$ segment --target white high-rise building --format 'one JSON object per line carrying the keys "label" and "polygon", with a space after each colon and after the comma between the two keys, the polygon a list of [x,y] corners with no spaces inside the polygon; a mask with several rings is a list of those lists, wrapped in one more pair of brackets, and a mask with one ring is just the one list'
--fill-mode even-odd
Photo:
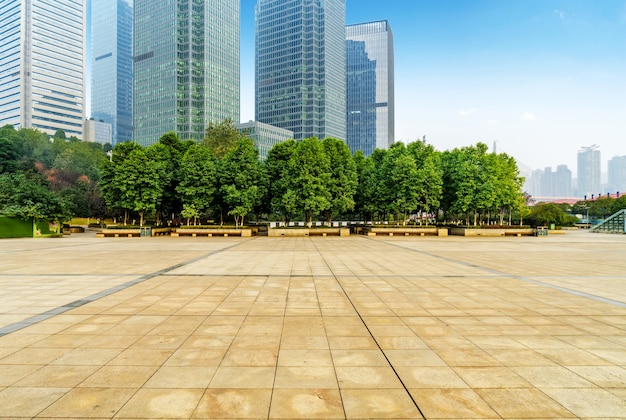
{"label": "white high-rise building", "polygon": [[68,137],[75,136],[82,140],[85,97],[85,59],[86,7],[85,0],[1,0],[0,8],[0,126],[10,124],[17,128],[34,128],[52,135],[60,128]]}

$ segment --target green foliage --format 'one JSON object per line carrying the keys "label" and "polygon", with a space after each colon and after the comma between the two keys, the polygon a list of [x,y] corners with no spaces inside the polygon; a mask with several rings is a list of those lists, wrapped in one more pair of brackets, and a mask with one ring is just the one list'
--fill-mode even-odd
{"label": "green foliage", "polygon": [[5,137],[1,137],[2,134],[0,134],[0,174],[5,173],[15,172],[18,166],[18,161],[20,157],[20,151],[16,143],[13,139]]}
{"label": "green foliage", "polygon": [[579,220],[575,216],[568,215],[558,204],[552,203],[541,203],[531,208],[531,213],[528,219],[529,223],[533,226],[538,226],[554,224],[560,226],[571,226]]}
{"label": "green foliage", "polygon": [[40,178],[27,177],[24,173],[11,174],[7,173],[0,175],[0,214],[7,216],[16,216],[24,219],[33,218],[40,220],[53,220],[64,221],[71,218],[62,200],[54,193],[48,189],[44,181]]}
{"label": "green foliage", "polygon": [[239,131],[235,126],[232,120],[228,119],[218,123],[210,123],[205,132],[203,143],[212,150],[213,154],[219,159],[223,158],[229,151],[235,148],[238,141],[242,136]]}
{"label": "green foliage", "polygon": [[443,187],[441,207],[449,217],[467,218],[468,223],[471,216],[474,225],[478,225],[478,218],[486,215],[488,223],[490,215],[499,213],[501,222],[507,209],[510,215],[513,210],[518,208],[524,201],[522,192],[523,178],[519,177],[519,173],[515,160],[505,154],[487,154],[487,146],[481,142],[475,145],[441,153],[443,176]]}
{"label": "green foliage", "polygon": [[354,198],[358,184],[358,180],[355,162],[351,155],[350,150],[346,143],[340,140],[332,138],[327,138],[322,141],[323,150],[329,160],[330,170],[330,176],[327,187],[330,195],[330,206],[326,211],[326,219],[329,224],[332,220],[333,215],[341,214],[354,209],[355,203]]}
{"label": "green foliage", "polygon": [[289,163],[296,151],[297,143],[292,139],[276,144],[269,152],[265,162],[265,168],[268,179],[268,196],[266,200],[271,211],[281,216],[284,221],[289,221],[297,209],[295,205],[293,194],[288,194],[290,182]]}
{"label": "green foliage", "polygon": [[188,219],[193,217],[195,225],[198,217],[208,212],[215,198],[217,183],[217,177],[216,164],[212,153],[205,145],[194,144],[187,149],[180,162],[179,175],[179,183],[176,189],[183,206],[182,216]]}
{"label": "green foliage", "polygon": [[289,162],[289,185],[285,201],[291,203],[305,214],[307,224],[311,227],[313,215],[331,208],[331,194],[328,188],[331,175],[330,160],[325,153],[321,143],[317,138],[307,138],[298,143],[295,152]]}
{"label": "green foliage", "polygon": [[266,190],[266,177],[262,164],[259,160],[258,153],[251,139],[243,137],[238,139],[235,145],[223,158],[220,167],[220,191],[224,202],[228,208],[228,214],[234,216],[236,226],[242,226],[246,215],[250,213],[256,206],[260,205]]}

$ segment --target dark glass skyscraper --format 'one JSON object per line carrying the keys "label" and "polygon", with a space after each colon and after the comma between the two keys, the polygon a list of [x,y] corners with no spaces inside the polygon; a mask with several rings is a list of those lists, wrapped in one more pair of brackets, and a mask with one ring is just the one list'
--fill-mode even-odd
{"label": "dark glass skyscraper", "polygon": [[165,132],[174,131],[183,140],[190,139],[201,140],[209,122],[220,122],[227,118],[239,122],[240,44],[240,0],[171,0],[167,1],[135,0],[134,9],[134,26],[133,139],[143,145],[155,143]]}
{"label": "dark glass skyscraper", "polygon": [[17,128],[34,128],[52,135],[61,128],[68,136],[75,136],[82,140],[83,129],[85,90],[85,56],[84,51],[85,37],[86,9],[83,1],[69,0],[44,1],[40,0],[1,0],[0,5],[0,126],[10,124]]}
{"label": "dark glass skyscraper", "polygon": [[95,119],[111,124],[113,144],[132,139],[132,68],[133,64],[132,47],[132,38],[133,16],[132,0],[97,0],[92,2],[91,11],[92,15],[91,38],[92,53],[91,116]]}
{"label": "dark glass skyscraper", "polygon": [[256,7],[255,30],[255,113],[257,121],[293,131],[295,140],[311,137],[322,139],[328,137],[346,139],[345,126],[345,0],[258,0]]}
{"label": "dark glass skyscraper", "polygon": [[346,122],[347,130],[347,143],[353,153],[358,150],[362,150],[365,155],[369,156],[375,148],[386,149],[394,142],[395,130],[394,120],[395,116],[394,95],[394,58],[393,35],[390,25],[387,21],[378,21],[361,24],[346,26],[346,42],[347,64],[346,78],[347,96]]}

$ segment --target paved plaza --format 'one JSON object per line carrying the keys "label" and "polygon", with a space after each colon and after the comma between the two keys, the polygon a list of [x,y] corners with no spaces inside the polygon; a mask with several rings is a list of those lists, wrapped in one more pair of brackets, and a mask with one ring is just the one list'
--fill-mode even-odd
{"label": "paved plaza", "polygon": [[496,238],[435,237],[217,238],[96,238],[94,233],[75,234],[61,239],[0,239],[0,418],[231,419],[288,419],[311,418],[336,419],[626,419],[626,236],[570,232],[546,237]]}

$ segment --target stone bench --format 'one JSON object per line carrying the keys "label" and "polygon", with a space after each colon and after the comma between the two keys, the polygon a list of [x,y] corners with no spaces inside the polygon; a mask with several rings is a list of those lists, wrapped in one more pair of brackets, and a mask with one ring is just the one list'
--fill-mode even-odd
{"label": "stone bench", "polygon": [[171,237],[188,236],[194,237],[201,236],[205,236],[209,237],[216,236],[221,236],[226,237],[231,236],[250,237],[257,234],[259,229],[255,228],[245,228],[241,229],[229,228],[218,228],[196,229],[191,228],[189,229],[183,228],[179,228],[171,233]]}
{"label": "stone bench", "polygon": [[96,233],[96,237],[141,237],[141,229],[104,229],[101,231]]}
{"label": "stone bench", "polygon": [[362,227],[361,232],[368,236],[376,236],[380,235],[395,236],[419,236],[432,235],[447,236],[447,229],[445,235],[438,232],[438,228],[433,226],[434,227]]}

